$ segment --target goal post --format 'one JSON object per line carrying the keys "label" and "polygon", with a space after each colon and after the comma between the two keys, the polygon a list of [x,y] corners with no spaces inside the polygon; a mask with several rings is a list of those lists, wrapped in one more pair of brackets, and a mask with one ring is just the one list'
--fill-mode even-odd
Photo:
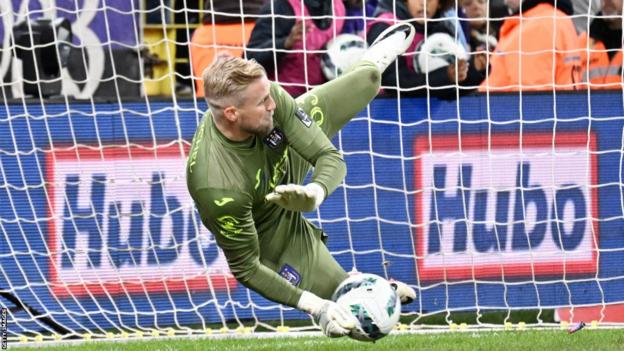
{"label": "goal post", "polygon": [[[329,248],[346,270],[354,268],[404,281],[418,289],[420,298],[403,312],[414,317],[442,312],[534,309],[619,303],[622,276],[619,272],[620,179],[621,137],[612,133],[621,128],[621,107],[613,104],[618,92],[593,95],[591,102],[604,107],[593,119],[586,118],[588,105],[579,102],[578,94],[562,94],[555,109],[552,96],[539,94],[523,98],[499,96],[463,98],[459,104],[403,100],[399,110],[393,99],[380,99],[347,126],[334,142],[341,147],[349,172],[345,182],[310,219],[330,234]],[[123,103],[124,123],[114,104],[73,104],[70,112],[64,104],[46,103],[46,113],[7,102],[7,116],[0,121],[3,133],[2,148],[2,292],[11,294],[74,333],[104,336],[109,332],[197,331],[215,323],[252,321],[256,325],[269,321],[307,318],[303,314],[266,301],[235,282],[211,235],[201,225],[186,191],[183,171],[186,152],[197,121],[196,112],[181,112],[195,102],[178,102],[179,113],[173,119],[171,102]],[[12,336],[54,332],[52,328],[26,309],[11,314]],[[96,121],[84,116],[95,107]],[[519,119],[518,108],[532,111]],[[495,107],[489,116],[483,115],[486,106]]]}

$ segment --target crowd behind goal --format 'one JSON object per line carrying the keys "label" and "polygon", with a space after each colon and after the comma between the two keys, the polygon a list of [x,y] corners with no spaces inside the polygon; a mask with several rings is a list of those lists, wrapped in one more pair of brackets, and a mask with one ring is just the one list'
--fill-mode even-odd
{"label": "crowd behind goal", "polygon": [[[381,94],[451,99],[476,92],[541,91],[599,89],[621,89],[622,80],[622,0],[616,0],[393,0],[344,0],[289,0],[267,1],[244,1],[242,9],[238,2],[207,1],[204,6],[203,24],[194,31],[190,45],[190,59],[198,96],[203,96],[201,74],[217,54],[225,52],[256,60],[266,69],[272,79],[277,81],[295,97],[327,80],[321,72],[321,56],[328,42],[340,34],[347,33],[360,36],[369,44],[388,26],[398,21],[407,21],[415,25],[417,33],[409,51],[384,73]],[[456,59],[445,66],[425,72],[415,67],[416,57],[423,44],[439,33],[448,34],[467,55]]]}

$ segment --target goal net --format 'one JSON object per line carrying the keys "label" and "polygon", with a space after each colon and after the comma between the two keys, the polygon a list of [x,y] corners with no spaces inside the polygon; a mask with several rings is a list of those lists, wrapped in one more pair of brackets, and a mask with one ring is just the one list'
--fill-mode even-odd
{"label": "goal net", "polygon": [[[220,49],[243,55],[254,21],[268,15],[202,11],[205,1],[47,0],[0,0],[2,49],[0,53],[2,108],[0,115],[0,305],[7,316],[9,341],[124,338],[197,334],[217,334],[319,329],[306,314],[268,301],[235,281],[212,234],[203,227],[185,186],[185,161],[193,134],[207,107],[196,84],[201,78],[193,60],[209,62]],[[349,171],[344,181],[316,212],[305,215],[329,234],[328,248],[346,271],[354,269],[400,280],[418,290],[418,300],[402,309],[410,330],[421,328],[423,317],[443,313],[446,323],[453,323],[452,312],[468,312],[476,316],[476,327],[497,327],[480,317],[491,310],[503,314],[505,323],[515,311],[535,310],[537,327],[551,323],[545,312],[558,309],[564,321],[574,321],[583,308],[594,308],[597,323],[605,322],[610,308],[624,301],[623,174],[624,97],[621,90],[562,92],[553,89],[525,94],[519,86],[519,92],[499,94],[489,92],[448,100],[408,96],[413,89],[398,89],[397,95],[376,99],[344,128],[332,142],[341,150]],[[458,98],[467,89],[452,85]],[[363,19],[362,15],[344,15],[344,19]],[[205,36],[192,38],[200,30]]]}

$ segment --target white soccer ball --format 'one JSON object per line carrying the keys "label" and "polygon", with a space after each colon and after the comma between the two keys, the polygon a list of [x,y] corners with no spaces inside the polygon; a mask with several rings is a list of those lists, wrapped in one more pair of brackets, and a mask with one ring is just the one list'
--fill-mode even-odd
{"label": "white soccer ball", "polygon": [[352,313],[360,323],[360,328],[352,332],[349,336],[357,340],[374,341],[386,336],[399,321],[401,310],[400,300],[395,290],[387,280],[375,274],[363,273],[359,273],[349,277],[338,286],[331,299]]}
{"label": "white soccer ball", "polygon": [[366,50],[367,48],[367,42],[362,38],[353,34],[340,34],[326,44],[327,51],[322,56],[321,64],[322,72],[328,80],[334,79],[342,74],[353,65],[358,62]]}
{"label": "white soccer ball", "polygon": [[446,33],[434,33],[422,41],[416,49],[417,54],[414,57],[414,67],[417,73],[427,73],[448,65],[453,64],[455,60],[468,60],[468,54],[465,48],[450,35]]}

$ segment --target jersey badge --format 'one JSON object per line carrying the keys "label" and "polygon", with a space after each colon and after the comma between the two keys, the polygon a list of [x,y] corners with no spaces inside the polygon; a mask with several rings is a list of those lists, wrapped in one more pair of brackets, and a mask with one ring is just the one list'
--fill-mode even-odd
{"label": "jersey badge", "polygon": [[278,128],[274,128],[274,129],[270,131],[268,135],[263,138],[263,142],[270,148],[274,150],[279,148],[286,140],[286,138],[283,132]]}
{"label": "jersey badge", "polygon": [[301,275],[291,266],[287,264],[284,264],[280,270],[279,273],[284,279],[294,286],[296,286],[300,283],[301,279]]}
{"label": "jersey badge", "polygon": [[312,125],[312,120],[304,110],[300,107],[298,107],[295,113],[295,114],[300,121],[308,128]]}

